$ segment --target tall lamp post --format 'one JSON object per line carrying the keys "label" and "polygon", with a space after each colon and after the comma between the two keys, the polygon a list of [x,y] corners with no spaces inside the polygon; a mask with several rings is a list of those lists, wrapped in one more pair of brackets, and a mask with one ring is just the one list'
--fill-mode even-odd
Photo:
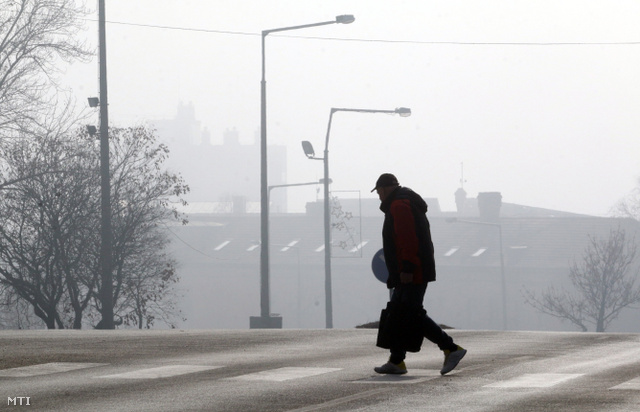
{"label": "tall lamp post", "polygon": [[102,286],[100,291],[102,307],[102,316],[101,329],[114,329],[112,266],[112,246],[110,188],[109,153],[108,126],[108,109],[107,86],[105,10],[105,0],[99,0],[99,52],[100,96],[99,100],[100,112],[100,158],[101,192],[101,265],[102,270],[101,279]]}
{"label": "tall lamp post", "polygon": [[270,315],[269,290],[269,272],[268,215],[269,211],[268,196],[267,157],[267,124],[265,60],[265,42],[266,36],[272,33],[301,29],[338,23],[343,24],[349,24],[356,20],[353,15],[339,15],[335,20],[303,25],[271,29],[262,31],[262,68],[261,91],[261,136],[260,140],[261,162],[261,244],[260,267],[261,291],[260,299],[261,301],[261,313],[260,317],[250,317],[250,328],[276,328],[281,327],[281,319],[272,319]]}
{"label": "tall lamp post", "polygon": [[397,114],[403,117],[407,117],[411,115],[411,111],[409,108],[402,107],[392,110],[379,110],[363,109],[341,108],[331,108],[330,113],[325,141],[324,158],[317,158],[310,142],[306,141],[301,142],[306,156],[310,159],[319,160],[323,160],[324,164],[324,177],[323,181],[324,189],[324,233],[325,271],[325,298],[326,320],[326,328],[333,328],[332,288],[331,267],[331,240],[329,186],[330,182],[329,175],[329,153],[328,148],[333,114],[339,111],[363,113],[376,113]]}
{"label": "tall lamp post", "polygon": [[507,314],[506,291],[506,283],[505,270],[504,257],[503,246],[502,225],[499,223],[495,223],[479,221],[458,219],[456,218],[450,218],[446,220],[449,223],[453,223],[457,222],[489,226],[496,227],[498,230],[499,239],[500,257],[501,281],[502,316],[503,326],[503,330],[507,330]]}

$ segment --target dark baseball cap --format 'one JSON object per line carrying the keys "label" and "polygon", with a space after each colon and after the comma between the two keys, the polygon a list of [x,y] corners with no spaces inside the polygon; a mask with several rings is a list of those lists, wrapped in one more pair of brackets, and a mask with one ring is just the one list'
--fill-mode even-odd
{"label": "dark baseball cap", "polygon": [[380,175],[381,176],[377,179],[375,187],[370,191],[372,192],[381,187],[383,187],[399,185],[397,178],[392,174],[388,173],[384,173]]}

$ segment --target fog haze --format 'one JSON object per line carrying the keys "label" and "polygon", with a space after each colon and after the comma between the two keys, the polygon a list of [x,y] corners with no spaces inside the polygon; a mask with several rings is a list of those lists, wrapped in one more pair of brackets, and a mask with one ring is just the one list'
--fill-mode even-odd
{"label": "fog haze", "polygon": [[[330,108],[393,109],[400,106],[411,107],[413,115],[407,118],[377,114],[335,113],[330,140],[332,190],[360,190],[365,198],[380,172],[394,172],[402,184],[413,188],[426,197],[438,198],[443,210],[455,210],[453,193],[460,185],[462,163],[466,190],[473,197],[479,192],[500,191],[505,202],[604,216],[612,205],[634,187],[639,175],[640,131],[640,3],[633,1],[394,1],[277,1],[111,0],[107,2],[107,51],[110,123],[118,127],[173,118],[180,103],[193,103],[195,114],[215,144],[221,144],[225,130],[235,128],[244,145],[255,141],[260,125],[260,34],[262,30],[333,20],[336,15],[353,14],[357,20],[349,25],[338,24],[268,35],[266,42],[266,66],[269,143],[287,147],[287,183],[313,181],[322,177],[322,163],[306,160],[299,141],[310,140],[320,155],[324,142]],[[97,60],[71,66],[65,79],[81,101],[98,94]],[[315,187],[289,189],[289,211],[304,211],[305,203],[316,199]],[[97,12],[95,20],[87,20],[87,43],[97,47]],[[203,174],[225,173],[212,164]]]}

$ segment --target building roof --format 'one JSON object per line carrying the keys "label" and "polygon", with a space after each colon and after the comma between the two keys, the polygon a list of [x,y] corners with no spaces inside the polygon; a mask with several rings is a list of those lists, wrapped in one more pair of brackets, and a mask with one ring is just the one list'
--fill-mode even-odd
{"label": "building roof", "polygon": [[[455,221],[443,216],[430,217],[431,229],[437,264],[441,266],[500,266],[500,231],[502,235],[502,242],[505,265],[534,268],[555,267],[567,267],[583,253],[590,236],[606,237],[613,228],[621,227],[634,234],[638,231],[640,224],[632,219],[592,217],[507,217],[488,224],[477,219],[460,219]],[[258,214],[233,215],[228,213],[191,216],[189,225],[182,228],[171,227],[184,236],[188,235],[193,247],[208,255],[223,259],[257,259],[259,254],[260,234],[260,220]],[[321,215],[293,214],[281,214],[270,217],[270,252],[273,260],[286,253],[295,253],[305,260],[324,257],[324,243],[323,220]],[[383,217],[381,212],[378,217],[343,216],[339,218],[334,217],[332,235],[333,245],[332,254],[334,258],[369,258],[382,247],[381,230]]]}

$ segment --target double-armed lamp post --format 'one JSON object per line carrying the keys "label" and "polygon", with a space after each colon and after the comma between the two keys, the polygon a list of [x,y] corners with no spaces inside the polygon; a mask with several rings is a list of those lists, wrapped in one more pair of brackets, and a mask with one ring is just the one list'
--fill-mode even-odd
{"label": "double-armed lamp post", "polygon": [[261,162],[261,244],[260,267],[261,291],[260,299],[261,303],[261,313],[260,317],[250,317],[250,328],[282,328],[282,318],[272,318],[270,314],[269,281],[269,229],[268,216],[269,210],[267,166],[267,118],[265,60],[265,42],[266,36],[272,33],[295,30],[314,27],[333,24],[349,24],[356,20],[353,15],[340,15],[334,20],[316,23],[295,26],[272,29],[262,31],[262,68],[261,91],[261,131],[260,140]]}
{"label": "double-armed lamp post", "polygon": [[333,115],[337,112],[378,113],[397,114],[405,118],[411,115],[410,108],[401,107],[393,110],[379,110],[363,109],[341,108],[331,108],[326,135],[324,153],[324,157],[320,158],[315,157],[315,153],[312,144],[307,141],[303,141],[302,144],[305,155],[310,159],[319,160],[323,160],[324,164],[324,176],[323,180],[324,192],[324,233],[325,271],[325,298],[326,320],[326,328],[333,328],[332,290],[331,267],[331,234],[330,211],[329,186],[330,182],[329,175],[329,154],[328,147],[331,129]]}

